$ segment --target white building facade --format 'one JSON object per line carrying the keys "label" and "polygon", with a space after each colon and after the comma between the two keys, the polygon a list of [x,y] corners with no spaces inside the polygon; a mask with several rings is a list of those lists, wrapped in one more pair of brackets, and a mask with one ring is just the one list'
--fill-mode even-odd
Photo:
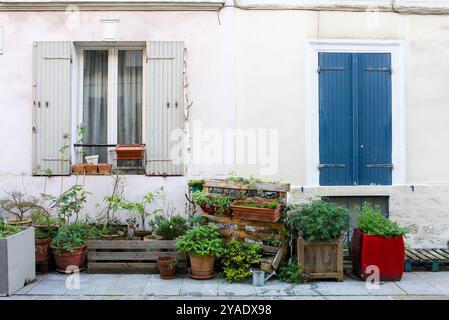
{"label": "white building facade", "polygon": [[[353,205],[364,200],[381,203],[390,218],[409,228],[407,242],[410,247],[446,247],[449,239],[449,154],[445,147],[449,138],[447,102],[449,98],[449,4],[444,1],[312,1],[298,0],[182,1],[25,1],[15,2],[0,0],[0,135],[3,148],[0,154],[0,191],[22,190],[35,195],[41,192],[47,178],[47,192],[56,194],[76,182],[82,182],[90,193],[85,213],[94,216],[111,187],[111,178],[103,176],[78,177],[70,173],[70,165],[79,161],[81,155],[77,143],[77,129],[81,123],[88,124],[86,142],[106,145],[97,151],[106,163],[112,160],[110,151],[116,143],[144,143],[147,148],[143,174],[125,174],[125,196],[135,199],[162,186],[180,213],[184,213],[188,179],[194,178],[225,177],[231,170],[242,176],[254,175],[292,183],[289,201],[300,202],[321,196],[335,197],[336,201]],[[44,177],[47,169],[51,169],[51,178]],[[65,146],[62,164],[60,149]]]}

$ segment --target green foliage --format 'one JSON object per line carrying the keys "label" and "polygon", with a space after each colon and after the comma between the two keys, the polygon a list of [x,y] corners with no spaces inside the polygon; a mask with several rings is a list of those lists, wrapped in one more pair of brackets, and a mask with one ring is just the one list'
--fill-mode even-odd
{"label": "green foliage", "polygon": [[245,246],[243,242],[238,240],[233,240],[225,244],[222,257],[221,258],[223,264],[224,274],[227,281],[232,282],[241,282],[251,277],[250,269],[252,265],[259,263],[259,259],[261,258],[261,246],[257,243],[251,243]]}
{"label": "green foliage", "polygon": [[321,200],[316,200],[309,203],[298,205],[291,205],[287,207],[287,217],[285,223],[294,231],[299,231],[304,239],[310,241],[320,240],[324,241],[338,238],[343,231],[348,229],[349,225],[349,214],[347,209],[332,202]]}
{"label": "green foliage", "polygon": [[406,235],[407,231],[404,227],[400,227],[396,222],[386,219],[378,206],[373,207],[370,203],[365,202],[362,207],[357,208],[357,212],[358,224],[360,230],[365,234],[371,235],[375,235],[387,237],[394,237]]}
{"label": "green foliage", "polygon": [[31,210],[36,207],[36,200],[28,197],[23,193],[19,191],[12,191],[10,192],[6,192],[7,196],[0,200],[0,207],[6,211],[14,215],[17,221],[22,221],[25,217],[27,213]]}
{"label": "green foliage", "polygon": [[0,238],[6,238],[22,231],[23,230],[19,227],[11,225],[5,224],[3,220],[0,223]]}
{"label": "green foliage", "polygon": [[[156,198],[158,198],[163,191],[162,187],[155,192],[156,193],[149,192],[139,201],[134,201],[122,200],[120,204],[119,204],[122,208],[131,212],[135,212],[139,214],[141,221],[140,220],[141,225],[140,228],[144,230],[146,227],[146,218],[160,211],[159,209],[153,210],[148,210],[148,206],[150,206]],[[139,224],[136,225],[139,227]]]}
{"label": "green foliage", "polygon": [[35,239],[45,239],[53,235],[51,231],[43,231],[37,228],[35,228]]}
{"label": "green foliage", "polygon": [[84,246],[89,239],[96,239],[98,236],[98,229],[95,227],[85,223],[78,222],[76,223],[68,224],[59,228],[57,233],[52,242],[52,244],[56,247],[58,252],[73,252],[75,247]]}
{"label": "green foliage", "polygon": [[157,215],[152,223],[151,223],[153,231],[158,235],[163,237],[164,240],[173,240],[185,234],[189,227],[187,219],[178,215],[173,216],[168,218],[162,215]]}
{"label": "green foliage", "polygon": [[280,205],[280,203],[276,201],[272,201],[270,202],[253,202],[249,203],[241,202],[243,203],[238,203],[239,206],[251,207],[258,208],[264,208],[275,209],[279,207]]}
{"label": "green foliage", "polygon": [[208,225],[206,226],[196,226],[189,230],[181,237],[177,241],[177,246],[179,251],[201,256],[212,255],[219,257],[222,253],[223,249],[223,244],[220,235],[217,231],[219,227],[212,225]]}
{"label": "green foliage", "polygon": [[224,180],[226,181],[236,183],[246,187],[251,188],[257,183],[263,183],[261,182],[270,183],[278,183],[282,180],[263,179],[252,176],[252,175],[248,178],[237,176],[235,172],[230,172],[228,176],[229,177]]}
{"label": "green foliage", "polygon": [[297,284],[302,283],[302,269],[298,262],[296,257],[292,256],[288,262],[285,266],[281,267],[277,275],[280,281],[292,284]]}
{"label": "green foliage", "polygon": [[204,180],[189,180],[188,184],[189,188],[196,188],[201,190],[203,186],[204,182]]}
{"label": "green foliage", "polygon": [[234,199],[233,197],[228,195],[214,194],[206,193],[202,191],[197,191],[193,193],[193,200],[197,205],[202,206],[209,208],[213,206],[218,206],[218,214],[222,215],[226,213],[231,205]]}
{"label": "green foliage", "polygon": [[75,216],[75,224],[78,220],[79,213],[87,200],[87,196],[88,192],[85,191],[81,185],[74,185],[64,192],[59,196],[53,199],[53,202],[51,207],[56,209],[58,217],[60,221],[65,221],[65,223],[69,223],[72,216]]}
{"label": "green foliage", "polygon": [[54,217],[49,215],[48,212],[47,212],[39,207],[32,211],[31,217],[33,224],[36,225],[49,226],[58,224],[58,219]]}

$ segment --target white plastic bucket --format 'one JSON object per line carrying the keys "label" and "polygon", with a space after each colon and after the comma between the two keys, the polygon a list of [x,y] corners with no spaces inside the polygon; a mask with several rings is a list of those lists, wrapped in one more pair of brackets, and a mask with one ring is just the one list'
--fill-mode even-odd
{"label": "white plastic bucket", "polygon": [[90,164],[96,164],[94,165],[98,164],[99,155],[93,155],[91,156],[86,156],[85,158],[87,163]]}

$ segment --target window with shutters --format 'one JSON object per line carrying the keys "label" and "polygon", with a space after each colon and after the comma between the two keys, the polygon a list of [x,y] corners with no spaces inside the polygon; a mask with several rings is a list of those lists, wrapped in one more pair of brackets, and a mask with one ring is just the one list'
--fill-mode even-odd
{"label": "window with shutters", "polygon": [[[67,41],[57,41],[43,42],[34,42],[33,65],[33,175],[59,175],[71,173],[71,164],[80,162],[84,156],[99,155],[99,162],[114,162],[114,149],[117,144],[145,144],[145,156],[141,163],[130,164],[142,168],[142,173],[158,176],[175,176],[184,174],[183,149],[178,146],[183,138],[179,135],[179,131],[183,131],[185,119],[184,110],[184,43],[177,41],[149,41],[133,47],[129,42],[122,45],[118,42],[113,45],[106,43],[75,43]],[[81,125],[85,128],[82,143],[78,141],[77,130]],[[116,163],[117,167],[123,168],[128,163]]]}
{"label": "window with shutters", "polygon": [[391,72],[391,53],[359,53],[337,52],[320,52],[318,56],[319,90],[319,155],[320,185],[390,185],[392,181],[392,95]]}

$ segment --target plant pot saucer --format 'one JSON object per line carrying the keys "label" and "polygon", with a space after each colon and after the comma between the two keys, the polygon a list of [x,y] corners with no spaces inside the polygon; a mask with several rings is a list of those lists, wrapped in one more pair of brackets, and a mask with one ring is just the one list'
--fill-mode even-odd
{"label": "plant pot saucer", "polygon": [[215,273],[214,271],[211,275],[202,277],[198,276],[194,276],[190,271],[188,274],[188,275],[191,279],[198,280],[206,280],[211,279],[215,277]]}
{"label": "plant pot saucer", "polygon": [[65,270],[63,270],[56,268],[56,270],[58,273],[67,274],[71,274],[83,271],[84,269],[84,267],[82,267],[76,270],[73,270],[68,272]]}
{"label": "plant pot saucer", "polygon": [[176,275],[175,275],[171,277],[167,277],[160,275],[160,278],[164,280],[171,280],[176,278]]}

